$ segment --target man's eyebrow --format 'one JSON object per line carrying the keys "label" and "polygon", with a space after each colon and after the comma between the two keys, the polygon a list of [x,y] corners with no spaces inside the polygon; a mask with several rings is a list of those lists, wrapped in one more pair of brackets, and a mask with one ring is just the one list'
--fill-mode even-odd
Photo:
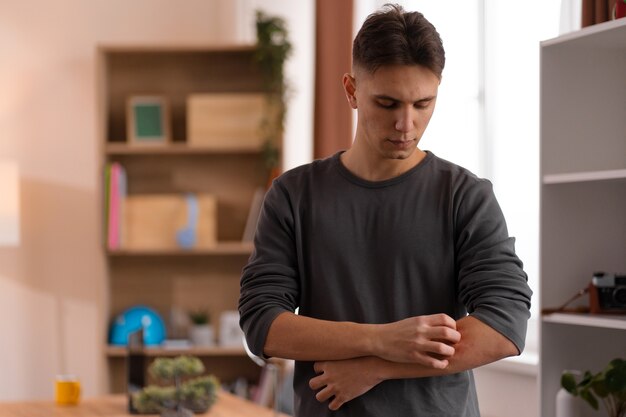
{"label": "man's eyebrow", "polygon": [[[374,98],[381,100],[387,100],[395,102],[400,102],[403,101],[394,97],[383,94],[376,94],[375,93]],[[437,97],[433,95],[434,96],[428,96],[415,101],[416,102],[425,102],[434,100]]]}

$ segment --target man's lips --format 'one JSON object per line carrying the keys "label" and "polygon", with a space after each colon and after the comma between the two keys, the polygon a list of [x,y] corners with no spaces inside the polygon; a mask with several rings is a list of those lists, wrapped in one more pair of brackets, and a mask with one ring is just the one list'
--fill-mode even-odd
{"label": "man's lips", "polygon": [[400,147],[405,148],[411,146],[415,143],[415,139],[410,139],[406,140],[402,139],[388,139],[386,140],[396,147]]}

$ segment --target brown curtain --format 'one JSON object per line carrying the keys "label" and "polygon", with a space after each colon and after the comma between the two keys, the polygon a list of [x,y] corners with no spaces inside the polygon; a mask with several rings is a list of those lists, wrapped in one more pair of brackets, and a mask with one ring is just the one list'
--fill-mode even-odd
{"label": "brown curtain", "polygon": [[583,0],[582,5],[582,27],[586,27],[595,24],[604,22],[612,19],[614,6],[616,0]]}
{"label": "brown curtain", "polygon": [[342,89],[342,77],[344,73],[350,72],[351,56],[353,9],[353,0],[316,0],[316,45],[314,139],[314,158],[318,159],[329,156],[342,149],[346,149],[352,144],[352,118],[351,111]]}

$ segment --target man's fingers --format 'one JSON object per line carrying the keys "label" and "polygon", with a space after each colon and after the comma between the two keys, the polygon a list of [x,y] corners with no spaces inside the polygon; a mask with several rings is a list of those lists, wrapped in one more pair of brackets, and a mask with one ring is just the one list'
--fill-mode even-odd
{"label": "man's fingers", "polygon": [[461,334],[456,329],[456,322],[449,316],[445,314],[435,314],[437,315],[426,316],[418,318],[418,328],[430,339],[436,339],[453,343],[458,343],[461,338]]}
{"label": "man's fingers", "polygon": [[456,330],[443,326],[438,326],[430,329],[429,334],[430,339],[442,341],[442,342],[455,344],[461,341],[461,333]]}
{"label": "man's fingers", "polygon": [[443,342],[431,341],[423,344],[423,351],[429,353],[441,356],[448,357],[453,356],[455,352],[455,348]]}
{"label": "man's fingers", "polygon": [[422,318],[428,321],[430,325],[435,326],[445,326],[456,330],[456,322],[453,318],[446,314],[440,313],[439,314],[435,314],[427,316],[423,316]]}
{"label": "man's fingers", "polygon": [[334,390],[327,386],[316,394],[316,399],[320,402],[324,402],[329,401],[328,409],[335,411],[337,410],[346,402],[338,397]]}
{"label": "man's fingers", "polygon": [[343,404],[343,403],[341,400],[336,397],[329,403],[329,408],[330,410],[335,411],[339,409]]}
{"label": "man's fingers", "polygon": [[312,390],[317,390],[323,387],[325,384],[323,375],[319,375],[309,380],[309,385]]}
{"label": "man's fingers", "polygon": [[326,387],[319,391],[316,395],[316,399],[320,402],[324,402],[330,399],[334,394],[331,389],[327,386]]}
{"label": "man's fingers", "polygon": [[435,369],[445,369],[449,364],[448,360],[444,359],[438,359],[434,357],[426,355],[425,354],[422,361],[422,365]]}

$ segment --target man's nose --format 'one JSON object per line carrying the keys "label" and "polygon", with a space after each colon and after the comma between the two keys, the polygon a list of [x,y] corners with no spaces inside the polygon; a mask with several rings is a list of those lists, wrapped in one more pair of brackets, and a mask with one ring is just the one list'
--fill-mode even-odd
{"label": "man's nose", "polygon": [[413,115],[413,111],[412,107],[407,106],[399,110],[397,118],[395,125],[395,129],[400,132],[408,132],[412,130],[414,126]]}

